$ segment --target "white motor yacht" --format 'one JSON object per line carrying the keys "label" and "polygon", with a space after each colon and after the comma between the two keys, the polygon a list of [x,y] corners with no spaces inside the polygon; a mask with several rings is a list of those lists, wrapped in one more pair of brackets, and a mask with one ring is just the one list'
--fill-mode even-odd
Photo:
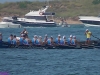
{"label": "white motor yacht", "polygon": [[56,14],[55,13],[47,12],[45,11],[50,7],[48,6],[44,6],[43,8],[38,10],[39,11],[30,11],[30,12],[26,14],[24,18],[17,18],[15,15],[13,18],[13,23],[16,24],[20,24],[24,27],[55,27],[58,25],[52,20],[54,19],[50,20],[49,21],[48,17],[54,18],[52,17]]}
{"label": "white motor yacht", "polygon": [[89,16],[79,16],[79,19],[85,26],[90,27],[88,26],[93,26],[100,27],[100,17],[98,16],[99,17]]}
{"label": "white motor yacht", "polygon": [[12,17],[4,17],[2,21],[1,23],[0,21],[0,28],[21,28],[21,25],[20,24],[16,24],[12,23],[12,19],[13,21]]}

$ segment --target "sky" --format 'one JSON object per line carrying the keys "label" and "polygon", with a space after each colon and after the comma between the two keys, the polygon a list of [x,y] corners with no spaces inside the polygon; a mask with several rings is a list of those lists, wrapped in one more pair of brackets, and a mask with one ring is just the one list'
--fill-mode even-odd
{"label": "sky", "polygon": [[0,0],[0,3],[11,2],[22,1],[51,1],[49,0]]}

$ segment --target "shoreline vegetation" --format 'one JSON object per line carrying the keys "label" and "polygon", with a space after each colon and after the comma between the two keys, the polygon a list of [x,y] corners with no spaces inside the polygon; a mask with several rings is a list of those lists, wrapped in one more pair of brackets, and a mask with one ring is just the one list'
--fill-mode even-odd
{"label": "shoreline vegetation", "polygon": [[[55,12],[56,14],[54,18],[54,19],[58,24],[62,18],[63,19],[69,24],[83,24],[77,19],[79,19],[78,16],[98,16],[98,15],[100,12],[100,0],[51,0],[53,1],[49,1],[49,6],[50,6],[48,10],[47,11]],[[48,4],[47,0],[46,2],[32,1],[34,2],[26,1],[22,1],[18,2],[10,2],[0,3],[0,21],[2,21],[2,18],[8,16],[16,16],[14,15],[21,17],[25,17],[23,16],[31,10],[37,10],[41,8],[43,6],[48,5]]]}

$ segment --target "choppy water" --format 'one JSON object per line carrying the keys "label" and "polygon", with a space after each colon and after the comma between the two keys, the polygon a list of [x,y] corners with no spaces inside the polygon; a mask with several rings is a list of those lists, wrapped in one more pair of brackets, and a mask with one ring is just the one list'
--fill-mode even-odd
{"label": "choppy water", "polygon": [[[0,72],[8,72],[9,75],[100,75],[100,50],[98,49],[80,49],[82,50],[77,49],[73,49],[69,50],[68,49],[60,50],[54,49],[49,50],[33,49],[0,49]],[[48,36],[52,36],[51,35],[55,38],[56,38],[58,34],[65,35],[67,36],[65,37],[69,37],[70,34],[75,35],[79,41],[87,39],[86,38],[84,34],[85,29],[87,29],[86,27],[82,26],[72,26],[69,28],[64,28],[60,27],[52,28],[26,28],[29,33],[29,37],[32,38],[34,34],[39,35],[40,35],[44,37],[45,34],[48,34]],[[7,29],[0,29],[0,33],[1,31],[3,34],[3,40],[6,40],[11,33],[14,34],[18,35],[17,36],[21,35],[19,33],[23,30],[22,28],[18,29],[17,28],[13,29],[9,29],[9,28]],[[99,38],[100,38],[100,28],[96,27],[88,27],[88,28],[93,34],[95,36]],[[93,38],[91,39],[97,39],[95,38],[91,37]]]}

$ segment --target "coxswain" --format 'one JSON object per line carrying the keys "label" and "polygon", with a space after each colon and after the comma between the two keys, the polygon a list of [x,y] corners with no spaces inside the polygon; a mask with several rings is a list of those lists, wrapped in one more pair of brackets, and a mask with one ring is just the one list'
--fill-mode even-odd
{"label": "coxswain", "polygon": [[67,44],[70,45],[71,45],[72,37],[72,36],[71,34],[67,41]]}
{"label": "coxswain", "polygon": [[71,43],[71,44],[76,46],[78,42],[76,39],[76,36],[73,36]]}
{"label": "coxswain", "polygon": [[26,36],[28,36],[28,33],[26,29],[24,27],[24,30],[20,33],[23,34]]}
{"label": "coxswain", "polygon": [[44,39],[43,43],[46,44],[47,44],[48,36],[46,33]]}
{"label": "coxswain", "polygon": [[87,40],[86,39],[86,44],[88,44],[89,46],[90,42],[92,33],[87,29],[86,29],[85,33]]}
{"label": "coxswain", "polygon": [[2,45],[2,33],[0,33],[0,45]]}
{"label": "coxswain", "polygon": [[56,38],[56,44],[60,44],[61,36],[59,33],[58,38]]}
{"label": "coxswain", "polygon": [[8,39],[8,43],[10,44],[13,44],[13,36],[12,33]]}

